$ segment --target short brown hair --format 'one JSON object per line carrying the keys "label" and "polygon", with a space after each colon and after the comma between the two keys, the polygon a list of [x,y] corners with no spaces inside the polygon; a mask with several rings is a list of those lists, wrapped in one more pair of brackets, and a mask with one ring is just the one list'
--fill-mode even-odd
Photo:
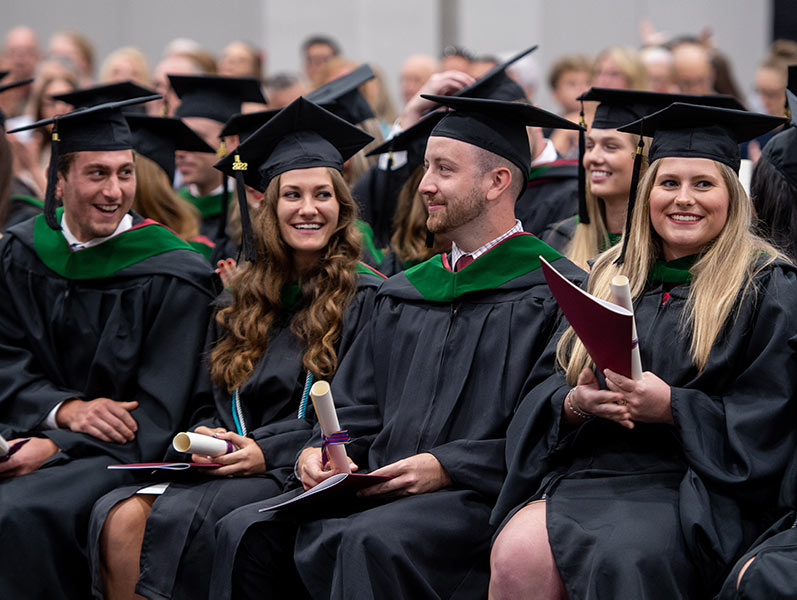
{"label": "short brown hair", "polygon": [[556,87],[560,79],[565,73],[574,71],[579,72],[585,72],[591,74],[593,61],[588,56],[580,54],[563,55],[554,62],[550,69],[548,79],[550,87],[553,91]]}

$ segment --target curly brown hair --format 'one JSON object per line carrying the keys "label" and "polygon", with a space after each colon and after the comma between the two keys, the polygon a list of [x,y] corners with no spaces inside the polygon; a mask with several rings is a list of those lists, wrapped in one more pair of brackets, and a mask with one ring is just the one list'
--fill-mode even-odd
{"label": "curly brown hair", "polygon": [[[256,363],[266,350],[270,328],[284,312],[282,301],[284,288],[296,278],[292,251],[280,234],[277,215],[280,181],[279,175],[270,181],[265,193],[262,207],[253,224],[257,261],[242,266],[231,283],[232,304],[216,313],[216,321],[227,332],[213,350],[211,357],[211,375],[215,384],[231,391],[243,385],[251,375]],[[290,330],[306,345],[302,365],[316,377],[330,377],[337,368],[336,344],[342,332],[344,311],[355,295],[357,284],[355,267],[360,255],[360,235],[355,224],[357,213],[356,205],[342,176],[336,169],[328,168],[339,209],[338,224],[321,258],[311,270],[301,273],[299,277],[301,308],[291,317]]]}

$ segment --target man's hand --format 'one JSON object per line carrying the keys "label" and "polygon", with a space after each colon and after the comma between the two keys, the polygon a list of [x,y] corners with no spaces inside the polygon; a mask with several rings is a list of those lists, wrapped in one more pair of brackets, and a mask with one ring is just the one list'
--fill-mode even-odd
{"label": "man's hand", "polygon": [[[0,478],[5,478],[23,475],[37,470],[45,461],[58,452],[58,448],[53,441],[48,438],[32,438],[5,462],[0,463]],[[9,446],[10,446],[22,440],[9,440]]]}
{"label": "man's hand", "polygon": [[[299,473],[304,489],[308,490],[332,476],[341,472],[333,467],[331,461],[327,462],[326,466],[322,466],[322,459],[321,448],[315,447],[310,447],[302,451],[297,462],[297,472]],[[349,458],[350,467],[352,472],[357,472],[358,466]]]}
{"label": "man's hand", "polygon": [[108,398],[98,398],[90,401],[74,399],[63,402],[56,414],[56,423],[61,427],[68,428],[73,431],[87,433],[103,441],[123,444],[134,439],[137,428],[137,422],[129,413],[138,407],[138,402],[116,402]]}
{"label": "man's hand", "polygon": [[415,123],[424,115],[439,106],[432,101],[421,98],[420,94],[437,95],[449,95],[475,82],[474,78],[465,72],[452,70],[432,74],[416,95],[411,98],[400,115],[399,123],[403,131]]}
{"label": "man's hand", "polygon": [[392,476],[392,480],[372,486],[358,492],[359,496],[402,496],[432,492],[452,484],[451,479],[436,457],[430,453],[421,453],[382,467],[372,472],[372,475]]}
{"label": "man's hand", "polygon": [[[242,476],[253,475],[266,472],[266,465],[265,458],[261,449],[253,439],[241,436],[233,432],[217,431],[215,437],[229,442],[238,449],[228,454],[213,457],[204,455],[192,454],[192,461],[199,463],[215,463],[223,466],[205,470],[209,475],[226,476]],[[211,431],[207,428],[201,427],[196,429],[196,433],[206,433],[200,429]]]}

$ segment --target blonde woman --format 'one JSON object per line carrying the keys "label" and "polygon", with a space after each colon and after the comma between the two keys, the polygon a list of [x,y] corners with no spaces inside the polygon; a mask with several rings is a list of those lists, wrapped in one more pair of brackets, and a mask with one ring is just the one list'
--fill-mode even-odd
{"label": "blonde woman", "polygon": [[[554,340],[536,370],[550,375],[527,395],[509,427],[507,446],[508,476],[493,514],[495,524],[505,521],[492,549],[491,598],[712,598],[729,566],[773,518],[781,476],[796,448],[793,397],[797,388],[797,269],[751,230],[751,205],[736,175],[739,164],[738,144],[782,123],[782,119],[736,111],[676,104],[642,121],[645,133],[655,132],[650,152],[651,166],[640,183],[637,206],[633,212],[627,248],[616,246],[597,257],[588,282],[588,292],[608,300],[612,277],[625,274],[630,280],[644,374],[638,381],[607,370],[599,374],[571,328]],[[621,130],[640,134],[639,122]]]}
{"label": "blonde woman", "polygon": [[607,89],[594,87],[578,98],[582,102],[599,102],[586,135],[585,146],[580,168],[584,174],[584,191],[579,203],[579,215],[555,224],[542,234],[544,241],[565,254],[571,261],[588,270],[590,261],[619,241],[625,228],[628,203],[636,161],[637,177],[644,174],[647,164],[647,144],[640,144],[640,136],[617,131],[618,127],[662,109],[675,101],[737,109],[744,108],[730,96],[703,96],[657,93],[642,91]]}
{"label": "blonde woman", "polygon": [[250,226],[245,198],[240,200],[244,230],[251,228],[253,245],[246,254],[253,261],[242,264],[229,289],[219,300],[207,350],[209,366],[197,391],[197,406],[189,430],[229,441],[235,451],[215,458],[193,454],[191,460],[222,465],[202,471],[209,476],[200,480],[171,482],[160,496],[142,484],[118,489],[97,501],[92,518],[92,566],[95,593],[110,598],[130,598],[134,592],[146,597],[206,598],[213,555],[215,521],[243,504],[277,495],[292,472],[295,456],[310,435],[315,418],[307,396],[313,379],[330,379],[357,332],[368,319],[375,289],[382,279],[359,262],[359,234],[355,225],[356,207],[341,174],[344,158],[371,140],[369,136],[300,98],[237,148],[229,159],[216,166],[233,176],[233,163],[247,165],[246,184],[265,192],[263,206]]}

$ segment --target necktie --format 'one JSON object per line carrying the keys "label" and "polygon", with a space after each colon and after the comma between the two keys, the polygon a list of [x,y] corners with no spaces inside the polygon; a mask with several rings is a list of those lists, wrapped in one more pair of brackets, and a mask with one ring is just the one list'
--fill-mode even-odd
{"label": "necktie", "polygon": [[456,263],[454,271],[457,272],[461,270],[474,261],[473,256],[466,254],[459,258]]}

